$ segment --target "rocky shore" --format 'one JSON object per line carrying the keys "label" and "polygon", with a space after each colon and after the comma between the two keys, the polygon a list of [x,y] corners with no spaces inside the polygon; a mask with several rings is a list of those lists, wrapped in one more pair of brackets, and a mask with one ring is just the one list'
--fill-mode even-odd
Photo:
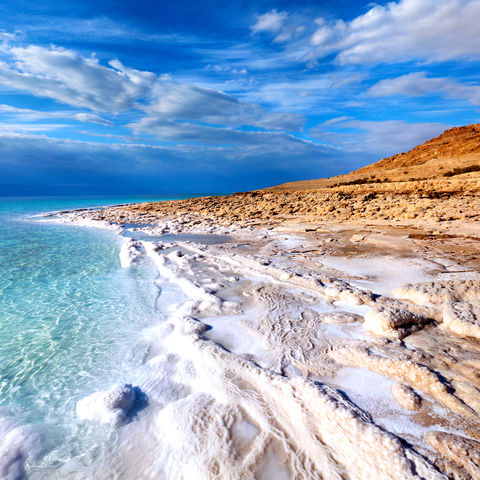
{"label": "rocky shore", "polygon": [[345,223],[367,223],[372,221],[422,226],[455,221],[479,222],[480,216],[480,177],[467,174],[453,180],[437,180],[354,185],[319,189],[314,191],[267,190],[239,193],[228,196],[214,196],[165,202],[155,202],[115,207],[92,214],[92,218],[120,223],[151,223],[168,216],[179,216],[187,214],[194,224],[207,223],[212,220],[225,226],[237,222],[247,225],[282,225],[289,222],[313,224],[324,221],[335,221]]}

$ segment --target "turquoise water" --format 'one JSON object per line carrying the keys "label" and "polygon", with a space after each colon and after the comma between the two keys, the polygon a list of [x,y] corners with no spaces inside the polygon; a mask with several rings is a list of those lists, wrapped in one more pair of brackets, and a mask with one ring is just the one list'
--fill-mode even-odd
{"label": "turquoise water", "polygon": [[0,198],[0,417],[8,417],[23,425],[32,425],[44,435],[43,454],[28,465],[30,473],[39,473],[40,478],[49,478],[50,474],[72,458],[87,464],[97,455],[105,438],[113,434],[112,430],[76,420],[75,407],[77,400],[96,391],[103,390],[118,382],[131,382],[130,376],[145,353],[140,337],[141,329],[153,323],[160,313],[156,309],[155,269],[147,264],[135,269],[120,269],[118,254],[122,239],[114,233],[97,229],[53,224],[30,220],[32,215],[47,211],[137,201],[131,198],[63,199]]}

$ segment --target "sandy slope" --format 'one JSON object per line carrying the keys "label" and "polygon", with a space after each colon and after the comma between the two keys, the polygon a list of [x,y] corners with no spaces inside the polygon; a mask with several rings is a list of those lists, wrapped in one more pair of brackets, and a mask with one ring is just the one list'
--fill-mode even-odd
{"label": "sandy slope", "polygon": [[[441,186],[443,180],[469,170],[480,172],[480,124],[461,127],[455,127],[405,153],[400,153],[371,164],[345,175],[340,175],[332,178],[311,180],[288,183],[266,189],[272,191],[299,191],[316,189],[351,183],[375,183],[395,181],[407,181],[431,179],[436,179]],[[478,173],[473,178],[479,179]],[[407,184],[406,188],[407,192],[409,188]]]}

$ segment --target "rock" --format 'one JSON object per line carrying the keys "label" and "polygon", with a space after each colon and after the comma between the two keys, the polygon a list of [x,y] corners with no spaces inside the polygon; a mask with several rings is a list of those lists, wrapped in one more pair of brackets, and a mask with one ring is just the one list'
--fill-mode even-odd
{"label": "rock", "polygon": [[365,239],[365,236],[360,234],[354,234],[349,240],[350,242],[355,243],[362,241]]}
{"label": "rock", "polygon": [[391,339],[401,339],[412,333],[421,329],[428,321],[426,317],[411,312],[402,308],[396,307],[383,306],[372,308],[365,316],[364,328],[374,334],[384,336]]}
{"label": "rock", "polygon": [[432,447],[440,454],[461,467],[470,474],[472,479],[480,479],[480,442],[457,435],[438,431],[428,432],[424,437],[427,443]]}
{"label": "rock", "polygon": [[126,421],[128,413],[134,405],[136,396],[134,387],[130,384],[117,384],[107,391],[103,392],[97,392],[80,400],[77,404],[76,409],[77,416],[82,419],[103,423],[107,423],[114,427],[117,427]]}
{"label": "rock", "polygon": [[399,405],[408,410],[415,411],[420,409],[422,402],[421,398],[413,389],[406,385],[397,383],[391,387],[391,393],[394,398],[399,404]]}
{"label": "rock", "polygon": [[447,329],[459,335],[472,337],[480,339],[480,307],[467,302],[453,302],[455,303],[445,304],[443,312],[443,321],[442,326]]}

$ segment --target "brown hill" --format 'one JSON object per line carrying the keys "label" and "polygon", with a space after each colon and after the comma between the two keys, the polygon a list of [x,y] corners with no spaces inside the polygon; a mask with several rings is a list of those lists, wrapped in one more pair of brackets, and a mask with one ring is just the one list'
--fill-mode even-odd
{"label": "brown hill", "polygon": [[269,188],[268,191],[288,191],[311,190],[346,185],[352,185],[368,183],[375,183],[447,178],[461,174],[480,171],[480,124],[453,128],[405,153],[400,153],[384,159],[347,174],[325,179],[310,180],[288,183]]}

